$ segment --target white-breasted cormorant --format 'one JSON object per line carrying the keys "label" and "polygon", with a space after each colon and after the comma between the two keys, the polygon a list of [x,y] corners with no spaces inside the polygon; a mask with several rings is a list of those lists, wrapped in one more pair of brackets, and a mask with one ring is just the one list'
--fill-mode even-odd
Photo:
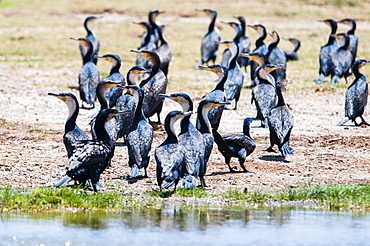
{"label": "white-breasted cormorant", "polygon": [[225,41],[223,42],[219,42],[219,44],[221,44],[227,47],[231,53],[230,60],[229,59],[227,70],[228,68],[228,75],[227,80],[224,85],[224,90],[226,98],[226,101],[230,102],[235,99],[235,105],[234,109],[237,109],[237,104],[239,100],[241,91],[243,84],[244,80],[244,76],[242,71],[238,63],[237,64],[237,60],[239,56],[239,48],[235,41]]}
{"label": "white-breasted cormorant", "polygon": [[276,80],[276,82],[280,83],[286,79],[286,75],[287,59],[285,53],[281,49],[277,47],[280,41],[280,37],[276,31],[273,30],[269,32],[269,34],[273,40],[269,43],[268,48],[268,50],[266,56],[268,63],[268,64],[277,65],[283,65],[284,67],[275,71],[272,72],[272,74]]}
{"label": "white-breasted cormorant", "polygon": [[[246,22],[244,17],[242,16],[234,16],[234,18],[238,19],[240,23],[241,27],[241,35],[238,42],[237,43],[239,47],[240,51],[240,53],[249,53],[250,51],[251,42],[249,38],[246,35]],[[246,72],[246,68],[248,65],[249,61],[247,58],[243,57],[238,57],[238,61],[239,65],[242,69],[243,66]]]}
{"label": "white-breasted cormorant", "polygon": [[[257,24],[255,25],[248,25],[248,27],[250,27],[258,32],[259,36],[256,40],[255,43],[255,48],[253,51],[253,53],[260,53],[264,55],[266,55],[268,51],[267,46],[264,42],[267,36],[266,28],[262,25],[261,24]],[[253,61],[250,61],[250,73],[252,82],[255,79],[256,75],[256,69],[258,66],[258,64]]]}
{"label": "white-breasted cormorant", "polygon": [[219,45],[214,41],[220,41],[221,38],[219,29],[215,26],[215,24],[217,16],[217,12],[211,9],[196,9],[197,11],[201,11],[211,18],[211,21],[208,28],[208,31],[204,37],[203,37],[201,45],[201,60],[198,65],[208,64],[209,61],[215,62],[217,55],[218,51],[218,47]]}
{"label": "white-breasted cormorant", "polygon": [[[153,30],[151,26],[148,22],[140,22],[138,23],[134,22],[134,24],[138,24],[138,25],[146,30],[146,33],[148,33],[148,35],[146,35],[144,41],[138,49],[139,50],[145,50],[154,51],[157,47],[157,43],[158,41],[155,42],[154,39],[156,39],[154,35],[153,34]],[[149,69],[152,65],[150,61],[144,57],[138,54],[137,53],[136,60],[136,66],[144,67],[145,68]]]}
{"label": "white-breasted cormorant", "polygon": [[[201,69],[207,70],[216,73],[220,79],[215,88],[210,92],[204,96],[204,99],[208,99],[209,100],[222,102],[226,101],[226,99],[224,87],[228,77],[228,70],[224,67],[220,65],[213,65],[209,66],[197,66]],[[209,112],[208,118],[209,118],[212,128],[217,130],[219,126],[221,118],[224,108],[224,106],[219,106],[221,107],[211,109]],[[199,126],[199,122],[197,119],[196,126],[199,131],[200,124]]]}
{"label": "white-breasted cormorant", "polygon": [[[242,29],[240,24],[236,22],[227,22],[221,21],[221,23],[229,25],[235,30],[236,34],[233,40],[237,45],[241,36]],[[227,68],[229,67],[229,63],[232,56],[231,52],[229,48],[226,48],[223,53],[222,56],[221,65]],[[239,49],[240,51],[240,48]]]}
{"label": "white-breasted cormorant", "polygon": [[[157,181],[159,186],[161,190],[169,187],[174,185],[174,190],[176,190],[177,185],[181,177],[184,159],[184,150],[179,142],[174,129],[174,125],[177,120],[181,118],[185,115],[189,115],[193,113],[191,112],[172,111],[168,113],[165,119],[165,130],[167,134],[167,138],[157,147],[155,149],[155,159],[157,164],[156,171]],[[166,181],[167,183],[162,186],[163,181]]]}
{"label": "white-breasted cormorant", "polygon": [[316,79],[316,84],[320,84],[324,81],[326,76],[333,76],[334,72],[333,71],[332,57],[331,57],[333,52],[337,49],[338,45],[333,36],[331,36],[331,35],[336,33],[337,29],[337,22],[331,19],[328,19],[320,21],[323,22],[331,27],[331,32],[329,36],[328,41],[325,45],[321,47],[320,51],[319,60],[320,65],[319,72],[319,76],[317,80]]}
{"label": "white-breasted cormorant", "polygon": [[253,88],[252,93],[252,103],[254,100],[256,107],[257,111],[257,115],[256,119],[261,120],[261,127],[268,127],[267,122],[267,118],[270,113],[270,111],[276,104],[276,83],[274,77],[270,73],[277,69],[282,68],[282,66],[279,66],[268,64],[262,66],[258,69],[256,73],[259,84]]}
{"label": "white-breasted cormorant", "polygon": [[285,37],[282,38],[290,42],[294,45],[294,47],[292,51],[284,51],[285,55],[286,55],[287,61],[294,61],[299,60],[299,56],[298,53],[297,53],[301,45],[301,43],[299,39],[291,37],[287,38],[283,38]]}
{"label": "white-breasted cormorant", "polygon": [[197,113],[197,119],[200,125],[199,130],[203,137],[203,141],[205,148],[204,159],[204,163],[200,167],[199,172],[199,176],[201,183],[202,187],[206,187],[207,186],[204,179],[204,176],[206,172],[207,164],[213,147],[214,139],[213,135],[212,134],[212,129],[211,124],[209,120],[208,114],[211,109],[214,108],[226,105],[231,103],[227,102],[223,102],[215,101],[204,99],[199,103]]}
{"label": "white-breasted cormorant", "polygon": [[284,157],[288,154],[293,154],[292,148],[289,146],[289,142],[291,131],[294,125],[294,118],[291,112],[288,107],[285,103],[282,92],[282,88],[281,84],[277,84],[276,88],[276,92],[278,99],[277,105],[271,109],[270,113],[267,119],[270,133],[270,147],[265,151],[274,152],[273,147],[276,144],[282,156]]}
{"label": "white-breasted cormorant", "polygon": [[89,180],[95,192],[97,191],[96,185],[98,184],[101,173],[109,166],[114,153],[114,149],[115,145],[104,127],[105,123],[118,114],[118,111],[111,109],[102,109],[97,116],[95,126],[95,131],[98,137],[94,140],[82,140],[78,142],[72,155],[69,159],[69,167],[66,173],[66,176],[53,185],[57,187],[62,185],[72,180],[81,184],[85,185]]}
{"label": "white-breasted cormorant", "polygon": [[148,119],[156,113],[158,118],[158,123],[160,123],[160,114],[162,110],[164,98],[158,96],[158,94],[165,94],[166,92],[168,82],[167,78],[164,74],[160,69],[160,65],[161,63],[160,59],[158,55],[155,51],[141,50],[131,50],[131,52],[134,52],[140,55],[149,59],[152,64],[151,71],[149,75],[146,79],[142,80],[139,86],[143,89],[144,93],[143,110],[144,116]]}
{"label": "white-breasted cormorant", "polygon": [[79,110],[79,104],[77,98],[73,94],[69,93],[61,93],[57,94],[53,93],[49,93],[47,94],[53,96],[63,101],[67,104],[69,112],[65,125],[65,131],[63,137],[63,141],[67,151],[68,158],[70,158],[76,146],[76,142],[82,140],[86,140],[90,138],[85,132],[80,129],[76,123],[76,120],[78,116]]}
{"label": "white-breasted cormorant", "polygon": [[[116,121],[118,121],[119,128],[117,137],[120,138],[124,137],[128,128],[130,127],[134,119],[136,104],[135,98],[131,94],[126,92],[121,96],[117,99],[116,105],[116,109],[119,111],[125,111],[129,112],[124,115],[119,115],[116,117]],[[126,77],[126,81],[128,85],[137,85],[136,79],[140,74],[152,72],[151,71],[150,69],[146,69],[142,67],[137,66],[133,66],[127,73]]]}
{"label": "white-breasted cormorant", "polygon": [[150,156],[150,152],[153,139],[154,131],[153,127],[149,124],[145,116],[144,116],[142,108],[144,99],[144,91],[139,86],[133,85],[129,85],[122,88],[126,88],[128,93],[134,96],[136,103],[134,119],[131,125],[126,132],[125,141],[127,145],[128,149],[129,161],[129,165],[131,169],[130,176],[134,178],[138,176],[140,169],[144,169],[144,177],[148,177],[147,174],[147,169],[149,162]]}
{"label": "white-breasted cormorant", "polygon": [[339,33],[341,34],[334,34],[330,35],[333,36],[338,42],[340,46],[333,51],[331,56],[333,69],[331,83],[338,83],[339,78],[345,77],[346,82],[347,82],[347,78],[350,74],[350,70],[352,62],[352,54],[349,48],[350,39],[349,39],[348,35],[344,33]]}
{"label": "white-breasted cormorant", "polygon": [[158,45],[159,39],[158,30],[158,26],[161,24],[155,19],[157,18],[159,14],[164,13],[164,11],[154,10],[153,10],[149,12],[148,16],[148,20],[150,25],[152,29],[152,34],[150,35],[154,36],[151,38],[154,42],[157,47]]}
{"label": "white-breasted cormorant", "polygon": [[[268,62],[266,56],[261,53],[255,52],[251,53],[240,53],[240,55],[238,56],[245,57],[254,61],[259,65],[255,68],[257,70],[262,66],[269,63]],[[255,78],[252,82],[251,86],[254,87],[259,83],[258,79],[256,76]]]}
{"label": "white-breasted cormorant", "polygon": [[[363,115],[365,108],[367,104],[368,96],[368,83],[366,77],[361,73],[360,69],[364,66],[370,62],[366,60],[358,60],[353,64],[352,70],[355,76],[355,80],[352,83],[348,88],[345,94],[345,119],[338,123],[338,127],[344,125],[347,121],[351,120],[357,126],[363,124],[370,125],[364,120]],[[361,122],[359,123],[356,122],[357,117],[361,117]]]}
{"label": "white-breasted cormorant", "polygon": [[[87,32],[86,38],[90,40],[92,44],[93,48],[93,50],[91,56],[92,59],[95,65],[97,64],[97,58],[93,57],[98,54],[100,46],[99,40],[96,37],[92,29],[91,28],[91,23],[102,17],[90,16],[86,18],[84,22],[84,27]],[[79,46],[82,59],[84,60],[84,57],[87,52],[86,48],[85,46],[80,44]]]}
{"label": "white-breasted cormorant", "polygon": [[96,92],[96,88],[100,78],[99,72],[96,66],[92,60],[92,44],[90,40],[85,38],[72,38],[70,39],[75,40],[85,47],[86,51],[83,60],[83,65],[79,71],[78,77],[80,97],[82,101],[82,108],[86,108],[84,102],[89,105],[92,105],[91,108],[95,108]]}
{"label": "white-breasted cormorant", "polygon": [[247,156],[249,156],[255,149],[256,145],[253,139],[250,135],[250,125],[254,119],[252,118],[246,118],[243,123],[243,134],[229,134],[221,136],[218,131],[213,129],[212,132],[214,137],[214,141],[217,143],[218,149],[225,158],[225,163],[228,165],[230,172],[235,172],[230,165],[230,161],[232,157],[238,158],[240,166],[241,166],[244,172],[248,172],[244,165]]}
{"label": "white-breasted cormorant", "polygon": [[355,20],[354,19],[346,18],[348,19],[344,19],[337,22],[343,24],[348,25],[351,27],[347,32],[348,37],[349,35],[350,40],[349,49],[351,52],[353,58],[351,66],[352,66],[356,59],[358,46],[358,38],[355,34],[356,28],[357,25]]}

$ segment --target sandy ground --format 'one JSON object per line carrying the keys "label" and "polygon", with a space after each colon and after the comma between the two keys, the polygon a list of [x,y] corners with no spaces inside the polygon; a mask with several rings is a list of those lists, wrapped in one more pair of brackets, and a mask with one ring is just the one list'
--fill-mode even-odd
{"label": "sandy ground", "polygon": [[[298,92],[288,89],[285,93],[285,99],[292,109],[295,119],[295,124],[291,138],[291,145],[295,154],[288,157],[288,162],[284,162],[277,154],[262,151],[269,146],[269,129],[259,128],[260,122],[253,122],[251,133],[258,147],[247,159],[245,166],[252,173],[229,173],[223,157],[214,146],[207,170],[206,181],[211,192],[217,193],[230,189],[247,190],[278,191],[287,187],[295,187],[307,184],[357,184],[370,183],[369,165],[370,161],[369,141],[370,136],[368,127],[355,127],[350,123],[344,127],[335,126],[343,118],[344,90],[317,90]],[[41,73],[31,79],[1,76],[0,107],[0,187],[10,186],[15,188],[38,187],[48,187],[64,175],[68,162],[62,139],[64,124],[68,112],[66,105],[61,101],[53,97],[47,96],[47,92],[62,92],[57,86],[53,87],[40,86],[50,75]],[[166,135],[163,130],[156,130],[150,164],[148,170],[151,178],[143,179],[131,184],[120,177],[129,174],[127,148],[121,145],[117,146],[113,162],[114,167],[106,170],[100,178],[105,186],[102,190],[118,189],[124,191],[143,192],[158,188],[155,177],[154,148],[162,142]],[[250,104],[250,90],[243,89],[239,110],[228,110],[224,112],[220,128],[221,134],[241,132],[243,119],[255,116],[255,106]],[[88,123],[96,110],[80,110],[78,121],[79,126],[87,131],[89,130]],[[180,109],[179,105],[171,101],[166,101],[161,119],[171,110]],[[189,90],[188,94],[193,97],[197,105],[203,92]],[[232,159],[231,165],[237,170],[242,171],[236,159]],[[367,109],[364,116],[370,121],[370,116]],[[71,91],[77,95],[77,91]]]}

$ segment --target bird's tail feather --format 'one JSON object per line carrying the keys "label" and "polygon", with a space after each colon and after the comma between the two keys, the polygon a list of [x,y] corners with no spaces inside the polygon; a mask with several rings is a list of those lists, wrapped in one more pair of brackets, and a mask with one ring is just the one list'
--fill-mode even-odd
{"label": "bird's tail feather", "polygon": [[293,151],[291,147],[289,146],[289,142],[286,142],[281,148],[282,155],[285,157],[288,153],[289,154],[293,155]]}
{"label": "bird's tail feather", "polygon": [[51,186],[56,187],[58,187],[63,185],[67,183],[72,180],[72,178],[68,176],[65,176],[56,183]]}
{"label": "bird's tail feather", "polygon": [[338,126],[342,126],[349,121],[349,118],[347,117],[341,121],[336,125]]}
{"label": "bird's tail feather", "polygon": [[133,178],[138,176],[139,175],[139,171],[140,171],[138,166],[139,165],[135,164],[131,167],[130,175],[132,178],[133,176]]}

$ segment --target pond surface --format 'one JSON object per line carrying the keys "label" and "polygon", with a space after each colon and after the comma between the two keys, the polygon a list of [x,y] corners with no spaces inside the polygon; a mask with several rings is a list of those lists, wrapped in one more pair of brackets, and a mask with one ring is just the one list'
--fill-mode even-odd
{"label": "pond surface", "polygon": [[47,246],[66,245],[70,246],[83,245],[93,246],[98,245],[167,245],[370,245],[370,213],[360,212],[339,212],[315,210],[293,209],[270,208],[263,210],[231,210],[221,209],[199,210],[184,210],[173,208],[169,209],[144,209],[121,212],[99,212],[39,213],[3,213],[0,222],[0,245],[43,245]]}

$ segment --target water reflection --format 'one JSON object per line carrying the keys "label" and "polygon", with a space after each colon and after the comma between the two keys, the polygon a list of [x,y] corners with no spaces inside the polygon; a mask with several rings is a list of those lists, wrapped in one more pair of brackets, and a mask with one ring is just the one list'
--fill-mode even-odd
{"label": "water reflection", "polygon": [[364,245],[370,241],[370,213],[336,212],[313,210],[303,210],[276,208],[261,210],[211,209],[189,210],[171,207],[156,209],[141,209],[129,211],[111,212],[40,213],[3,213],[0,225],[0,245],[129,245],[145,244],[150,245],[243,245],[247,242],[259,245]]}

